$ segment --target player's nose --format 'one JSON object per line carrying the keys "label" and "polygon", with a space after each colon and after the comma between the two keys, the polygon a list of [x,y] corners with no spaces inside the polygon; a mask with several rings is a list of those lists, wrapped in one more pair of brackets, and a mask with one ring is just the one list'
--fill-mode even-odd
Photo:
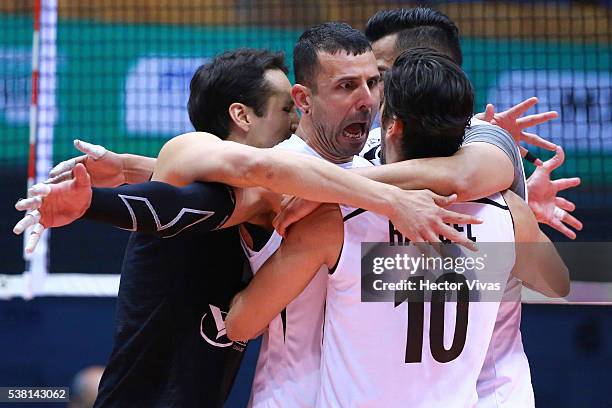
{"label": "player's nose", "polygon": [[378,86],[373,88],[368,87],[367,83],[364,83],[359,89],[358,99],[357,104],[357,110],[362,111],[372,110],[377,108],[380,102],[380,94]]}

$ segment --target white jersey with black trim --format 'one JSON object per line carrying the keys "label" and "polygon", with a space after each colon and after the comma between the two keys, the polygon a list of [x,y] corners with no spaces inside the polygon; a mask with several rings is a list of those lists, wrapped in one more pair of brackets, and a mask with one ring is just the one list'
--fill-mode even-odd
{"label": "white jersey with black trim", "polygon": [[[477,383],[478,399],[478,408],[530,408],[535,407],[535,402],[528,360],[523,347],[520,329],[521,317],[521,297],[522,283],[514,277],[510,277],[500,305],[491,341],[483,367]],[[523,180],[525,202],[528,201],[528,191],[522,159],[520,163]],[[490,125],[490,124],[472,117],[471,125]]]}
{"label": "white jersey with black trim", "polygon": [[[303,292],[287,306],[283,312],[272,320],[264,333],[252,388],[250,406],[259,408],[264,407],[313,407],[320,384],[320,363],[325,297],[328,272],[327,268],[321,268]],[[254,252],[242,242],[252,270],[255,274],[265,262],[276,250],[280,245],[282,238],[275,231],[270,239],[260,251]],[[296,135],[292,136],[275,147],[305,154],[321,158],[321,156]],[[339,164],[342,168],[364,167],[373,165],[361,157],[355,156],[351,162]]]}
{"label": "white jersey with black trim", "polygon": [[[500,305],[498,316],[494,329],[492,340],[478,383],[479,408],[529,408],[535,405],[528,360],[523,348],[520,329],[521,315],[521,282],[515,278],[510,278],[504,296],[504,300]],[[360,155],[370,161],[375,165],[380,165],[381,139],[381,128],[374,128],[370,132],[365,146]],[[517,184],[525,187],[516,193],[528,200],[528,191],[522,159],[518,164],[523,182]],[[486,125],[493,126],[489,123],[472,117],[470,126]]]}
{"label": "white jersey with black trim", "polygon": [[[344,219],[344,237],[343,248],[336,268],[329,278],[326,300],[325,329],[322,352],[321,387],[316,407],[475,407],[478,399],[476,388],[477,380],[486,355],[498,311],[499,301],[481,302],[470,302],[457,323],[457,302],[446,302],[443,309],[432,309],[433,303],[421,303],[361,302],[361,242],[394,242],[398,233],[388,219],[373,213],[342,207]],[[452,205],[452,210],[477,216],[485,223],[462,228],[479,242],[514,242],[513,222],[508,208],[500,193],[483,200]],[[502,293],[515,261],[514,245],[510,244],[483,272],[494,273]],[[453,343],[457,327],[462,327],[466,337],[462,348],[455,349],[456,355],[443,357],[439,343],[445,351]],[[439,322],[443,319],[443,332],[430,335],[430,320],[433,316]],[[409,321],[407,313],[417,311],[420,304],[423,317]],[[406,362],[409,347],[420,356],[412,362]],[[413,341],[419,337],[417,333],[421,333],[422,344]],[[414,246],[409,246],[416,256],[420,254]]]}
{"label": "white jersey with black trim", "polygon": [[477,408],[530,408],[535,407],[535,402],[528,360],[523,348],[520,326],[521,318],[521,296],[522,284],[518,279],[511,277],[507,284],[499,309],[492,338],[488,349],[486,359],[477,382],[478,400]]}

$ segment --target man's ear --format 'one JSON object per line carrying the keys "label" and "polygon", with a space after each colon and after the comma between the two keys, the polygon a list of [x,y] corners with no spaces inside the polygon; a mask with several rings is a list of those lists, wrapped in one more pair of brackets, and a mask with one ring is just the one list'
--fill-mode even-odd
{"label": "man's ear", "polygon": [[386,132],[384,136],[386,143],[392,144],[396,144],[397,142],[402,140],[404,129],[404,123],[400,120],[394,117],[394,118],[389,119],[389,124],[386,128]]}
{"label": "man's ear", "polygon": [[233,103],[228,107],[230,117],[234,125],[236,126],[245,132],[249,131],[251,123],[249,116],[251,114],[251,110],[245,105],[241,103]]}
{"label": "man's ear", "polygon": [[295,84],[292,88],[291,95],[297,109],[301,110],[302,114],[310,114],[312,108],[311,103],[311,92],[310,88],[300,84]]}

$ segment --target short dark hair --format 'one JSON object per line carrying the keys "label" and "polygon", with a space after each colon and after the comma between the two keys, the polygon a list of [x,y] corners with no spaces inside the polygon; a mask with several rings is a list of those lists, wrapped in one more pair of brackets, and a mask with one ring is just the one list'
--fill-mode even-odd
{"label": "short dark hair", "polygon": [[190,94],[188,104],[188,111],[190,120],[195,130],[209,132],[223,139],[227,138],[230,132],[231,119],[229,115],[229,106],[234,103],[242,103],[252,108],[257,115],[261,116],[265,114],[266,105],[271,91],[264,75],[267,70],[277,69],[287,73],[284,56],[282,52],[275,53],[270,51],[246,48],[242,48],[216,56],[211,62],[199,67],[192,78],[190,84]]}
{"label": "short dark hair", "polygon": [[310,87],[314,87],[314,78],[316,75],[319,62],[317,52],[325,52],[333,55],[341,51],[355,55],[360,55],[372,50],[369,42],[362,32],[351,27],[349,24],[337,22],[328,22],[308,28],[299,38],[294,48],[293,62],[296,82]]}
{"label": "short dark hair", "polygon": [[423,7],[418,7],[409,9],[397,9],[381,10],[371,17],[367,23],[365,31],[366,36],[372,43],[391,34],[398,34],[396,46],[400,52],[409,48],[418,47],[426,47],[435,49],[451,57],[456,64],[462,65],[463,60],[458,27],[449,17],[439,11]]}
{"label": "short dark hair", "polygon": [[462,144],[466,127],[468,126],[473,112],[474,94],[473,88],[465,72],[447,56],[432,49],[424,48],[415,48],[404,51],[396,60],[392,68],[385,74],[384,87],[385,104],[383,110],[383,123],[394,117],[404,122],[403,149],[404,159],[410,159],[428,157],[440,157],[453,155]]}

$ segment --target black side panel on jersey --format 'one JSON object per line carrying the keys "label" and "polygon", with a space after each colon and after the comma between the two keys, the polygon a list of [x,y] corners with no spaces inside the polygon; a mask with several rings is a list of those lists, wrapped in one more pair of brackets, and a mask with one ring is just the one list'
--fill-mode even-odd
{"label": "black side panel on jersey", "polygon": [[192,232],[205,232],[213,230],[221,226],[231,215],[235,206],[235,200],[232,188],[222,184],[197,182],[180,188],[161,182],[148,182],[143,184],[125,185],[115,188],[93,188],[91,205],[85,214],[84,218],[109,224],[132,231],[146,232],[165,238],[175,236],[188,228]]}
{"label": "black side panel on jersey", "polygon": [[251,238],[253,242],[253,246],[252,250],[257,252],[261,251],[270,239],[272,235],[273,231],[269,231],[259,226],[252,224],[248,223],[244,223],[243,225],[247,231]]}
{"label": "black side panel on jersey", "polygon": [[115,344],[101,382],[95,407],[221,407],[230,390],[241,361],[245,344],[230,341],[224,333],[224,320],[233,296],[245,286],[242,279],[245,259],[239,240],[238,226],[201,234],[182,234],[165,239],[137,232],[131,235],[126,251],[117,302]]}
{"label": "black side panel on jersey", "polygon": [[471,202],[472,202],[491,205],[499,208],[505,210],[509,211],[509,207],[505,205],[498,203],[497,202],[486,197],[485,197],[483,198],[482,198],[470,201]]}

